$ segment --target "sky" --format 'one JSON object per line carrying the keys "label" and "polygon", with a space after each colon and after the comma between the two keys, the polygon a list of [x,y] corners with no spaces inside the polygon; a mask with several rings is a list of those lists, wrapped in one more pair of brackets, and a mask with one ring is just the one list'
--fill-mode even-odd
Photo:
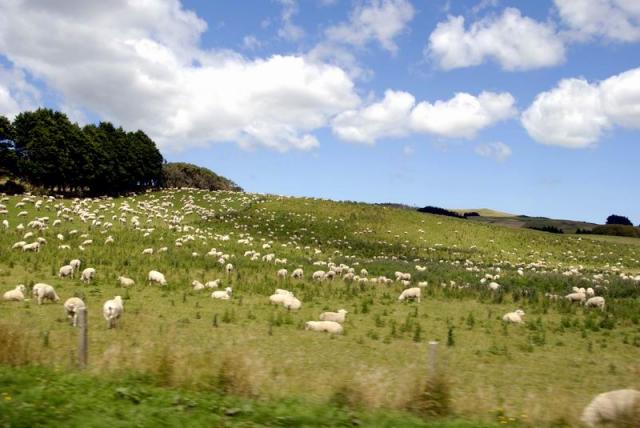
{"label": "sky", "polygon": [[453,208],[491,208],[512,213],[602,222],[612,213],[628,216],[636,224],[640,223],[640,2],[636,0],[549,0],[529,1],[485,0],[251,0],[236,1],[172,0],[0,0],[0,114],[13,118],[21,111],[44,107],[62,111],[80,125],[105,120],[132,131],[141,129],[155,140],[167,160],[191,162],[215,170],[251,192]]}

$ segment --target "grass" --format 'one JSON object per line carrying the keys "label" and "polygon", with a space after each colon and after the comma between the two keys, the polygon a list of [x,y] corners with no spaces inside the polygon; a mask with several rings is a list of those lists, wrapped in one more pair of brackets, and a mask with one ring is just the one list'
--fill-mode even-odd
{"label": "grass", "polygon": [[[74,295],[82,296],[89,307],[89,366],[86,374],[74,375],[77,332],[68,325],[61,304],[1,303],[0,346],[0,364],[18,366],[28,379],[31,365],[45,365],[44,373],[78,386],[141,374],[156,396],[176,390],[199,397],[215,392],[219,399],[240,395],[252,406],[299,402],[301,412],[332,424],[332,409],[343,407],[358,408],[369,415],[380,413],[398,418],[388,426],[422,423],[405,411],[414,412],[427,376],[427,341],[440,341],[439,360],[450,391],[450,412],[460,419],[445,424],[511,422],[534,426],[576,424],[581,409],[600,391],[636,386],[640,375],[640,290],[636,282],[620,279],[619,272],[640,272],[640,248],[621,240],[609,241],[504,228],[386,207],[311,199],[217,192],[166,191],[113,200],[98,200],[82,208],[86,223],[75,213],[63,210],[73,202],[56,200],[36,211],[32,204],[16,209],[17,197],[5,201],[11,228],[0,236],[0,280],[7,291],[19,283],[45,282],[54,285],[63,300]],[[421,304],[396,302],[403,285],[356,284],[338,280],[320,284],[310,281],[312,271],[326,268],[313,262],[331,260],[392,278],[395,271],[412,272],[414,282],[429,281]],[[70,219],[41,233],[49,243],[37,254],[10,249],[29,229],[17,231],[15,226],[41,216],[57,217]],[[602,313],[544,299],[544,292],[563,294],[575,287],[598,285],[607,302],[607,311]],[[303,322],[317,318],[322,311],[348,309],[344,336],[332,337],[303,330]],[[281,266],[242,256],[249,249],[287,259],[287,269],[303,266],[307,280],[277,280],[275,273]],[[88,286],[75,279],[58,279],[57,268],[77,257],[97,270],[97,279]],[[212,301],[207,292],[192,292],[190,285],[195,278],[203,282],[219,278],[234,289],[232,301]],[[116,329],[108,330],[100,312],[102,303],[117,294],[124,296],[125,314]],[[292,289],[303,303],[301,311],[291,312],[268,305],[268,297],[276,287]],[[501,316],[519,307],[527,313],[524,326],[503,326]],[[216,257],[204,255],[213,247],[227,254],[237,270],[228,277]],[[150,268],[165,272],[170,286],[163,288],[144,284]],[[493,295],[479,281],[486,273],[499,274],[502,292]],[[142,225],[138,230],[130,224],[134,213],[125,213],[126,225],[118,221],[124,201],[136,211]],[[119,274],[135,278],[137,285],[128,291],[116,285]],[[162,414],[163,401],[147,401],[148,412]],[[169,251],[143,257],[141,249],[165,247]],[[180,230],[167,222],[175,214],[184,216]],[[373,426],[382,416],[357,416]],[[88,237],[95,241],[81,252],[77,246]],[[18,381],[8,377],[0,386],[13,388]],[[113,400],[96,391],[95,402]],[[563,275],[570,267],[579,268],[579,275]],[[116,240],[112,246],[102,244],[109,234]],[[417,264],[428,267],[424,273],[414,269]],[[59,249],[58,244],[69,244],[72,250]],[[130,380],[126,388],[136,387],[138,381]],[[23,208],[29,215],[17,218]],[[604,275],[594,284],[593,275]],[[237,241],[252,238],[248,245]]]}

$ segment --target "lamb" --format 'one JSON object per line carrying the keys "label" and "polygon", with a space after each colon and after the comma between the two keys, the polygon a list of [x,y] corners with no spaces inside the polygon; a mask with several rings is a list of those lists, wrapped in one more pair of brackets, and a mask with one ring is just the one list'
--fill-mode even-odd
{"label": "lamb", "polygon": [[81,275],[81,281],[84,282],[89,283],[95,276],[96,272],[95,268],[87,268],[85,269],[84,269]]}
{"label": "lamb", "polygon": [[232,292],[232,288],[230,287],[225,287],[227,288],[223,291],[214,291],[211,295],[212,298],[216,299],[225,300],[229,300],[231,296]]}
{"label": "lamb", "polygon": [[286,279],[288,273],[287,269],[279,269],[277,272],[277,277],[282,279]]}
{"label": "lamb", "polygon": [[325,279],[331,280],[331,281],[335,278],[336,272],[332,270],[330,270],[325,273]]}
{"label": "lamb", "polygon": [[30,251],[35,252],[39,252],[40,250],[40,243],[36,241],[32,243],[23,245],[22,247],[22,251],[25,252]]}
{"label": "lamb", "polygon": [[74,271],[79,271],[81,265],[81,261],[78,259],[74,259],[69,262],[69,265],[73,267]]}
{"label": "lamb", "polygon": [[69,277],[73,276],[74,270],[74,268],[70,265],[64,265],[66,266],[62,266],[59,270],[58,276],[61,278]]}
{"label": "lamb", "polygon": [[317,271],[315,271],[312,276],[313,280],[322,281],[325,279],[325,272],[321,270]]}
{"label": "lamb", "polygon": [[345,309],[341,309],[336,312],[325,312],[320,315],[319,319],[323,321],[333,321],[341,324],[345,322],[346,314],[348,313]]}
{"label": "lamb", "polygon": [[135,281],[132,279],[127,277],[121,276],[119,276],[118,279],[119,284],[123,287],[128,288],[133,286],[134,284],[135,286]]}
{"label": "lamb", "polygon": [[595,292],[593,288],[590,287],[586,289],[586,293],[587,297],[591,297],[595,296]]}
{"label": "lamb", "polygon": [[152,270],[148,272],[148,282],[152,282],[157,283],[160,285],[167,285],[167,282],[164,275],[158,271]]}
{"label": "lamb", "polygon": [[295,279],[302,279],[304,275],[304,272],[302,268],[297,268],[292,272],[291,277]]}
{"label": "lamb", "polygon": [[234,266],[230,263],[229,263],[225,266],[225,270],[227,274],[228,275],[232,273],[234,269]]}
{"label": "lamb", "polygon": [[26,287],[22,284],[17,285],[13,290],[8,291],[3,294],[3,300],[8,301],[23,301],[25,298],[26,291]]}
{"label": "lamb", "polygon": [[342,325],[336,322],[332,321],[309,321],[305,323],[305,330],[308,330],[322,332],[327,332],[331,334],[343,334],[343,329]]}
{"label": "lamb", "polygon": [[213,281],[209,281],[205,283],[205,287],[208,288],[218,288],[220,284],[220,279],[217,279]]}
{"label": "lamb", "polygon": [[64,306],[67,316],[71,321],[73,328],[77,326],[78,313],[77,313],[79,309],[86,309],[86,305],[80,298],[76,297],[71,297],[65,301]]}
{"label": "lamb", "polygon": [[53,302],[58,302],[59,298],[55,291],[54,287],[50,285],[42,283],[38,283],[33,286],[32,292],[33,296],[37,299],[38,304],[41,305],[44,300],[49,300]]}
{"label": "lamb", "polygon": [[104,303],[103,308],[103,315],[107,323],[109,329],[115,327],[115,323],[121,316],[123,312],[123,304],[121,296],[115,296],[114,299],[109,300]]}
{"label": "lamb", "polygon": [[640,391],[629,389],[621,389],[602,393],[596,396],[585,408],[582,414],[581,419],[587,427],[595,427],[601,424],[608,423],[615,425],[622,420],[630,419],[631,423],[634,427],[640,417]]}
{"label": "lamb", "polygon": [[193,280],[191,285],[192,285],[194,291],[199,291],[205,289],[205,285],[200,282],[201,281],[195,280]]}
{"label": "lamb", "polygon": [[571,302],[578,302],[583,303],[586,299],[586,294],[581,292],[575,292],[569,294],[565,296],[565,299],[570,301]]}
{"label": "lamb", "polygon": [[414,288],[409,288],[404,290],[397,299],[401,301],[412,299],[416,299],[418,303],[420,303],[421,297],[421,289],[418,287],[412,287]]}
{"label": "lamb", "polygon": [[152,249],[154,248],[147,248],[142,251],[142,255],[152,255],[154,250]]}
{"label": "lamb", "polygon": [[515,310],[517,311],[507,313],[503,316],[503,320],[504,322],[520,324],[524,322],[522,318],[525,314],[525,312],[520,309]]}
{"label": "lamb", "polygon": [[601,309],[603,312],[605,309],[605,300],[604,298],[600,296],[595,296],[597,297],[592,297],[585,301],[585,307],[589,308],[593,307]]}

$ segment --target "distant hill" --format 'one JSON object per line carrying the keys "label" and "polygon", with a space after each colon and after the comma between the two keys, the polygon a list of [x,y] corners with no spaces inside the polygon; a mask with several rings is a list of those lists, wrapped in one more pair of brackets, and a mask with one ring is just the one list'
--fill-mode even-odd
{"label": "distant hill", "polygon": [[514,214],[498,211],[486,208],[475,209],[474,207],[470,209],[451,209],[451,211],[461,214],[469,213],[471,212],[475,212],[484,217],[515,217],[516,215]]}
{"label": "distant hill", "polygon": [[600,225],[594,223],[570,220],[558,219],[552,219],[545,217],[532,217],[524,215],[515,216],[497,212],[499,215],[484,215],[493,210],[474,210],[482,215],[468,218],[469,220],[514,228],[529,228],[541,230],[545,228],[556,228],[560,230],[564,233],[568,233],[572,234],[576,233],[579,229],[583,231],[590,231]]}
{"label": "distant hill", "polygon": [[206,168],[191,164],[178,162],[179,163],[165,163],[162,168],[163,183],[164,187],[177,188],[186,187],[211,190],[244,191],[236,183],[224,177],[220,176],[214,172]]}

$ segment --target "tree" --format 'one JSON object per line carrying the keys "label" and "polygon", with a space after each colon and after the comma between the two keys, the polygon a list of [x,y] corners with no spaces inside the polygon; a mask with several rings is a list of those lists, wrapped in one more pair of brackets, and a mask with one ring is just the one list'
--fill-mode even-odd
{"label": "tree", "polygon": [[623,225],[634,226],[631,222],[627,217],[613,214],[609,216],[606,221],[607,226],[608,225]]}
{"label": "tree", "polygon": [[0,116],[0,175],[11,176],[17,175],[17,156],[15,150],[14,142],[15,134],[13,126],[10,120],[4,116]]}

